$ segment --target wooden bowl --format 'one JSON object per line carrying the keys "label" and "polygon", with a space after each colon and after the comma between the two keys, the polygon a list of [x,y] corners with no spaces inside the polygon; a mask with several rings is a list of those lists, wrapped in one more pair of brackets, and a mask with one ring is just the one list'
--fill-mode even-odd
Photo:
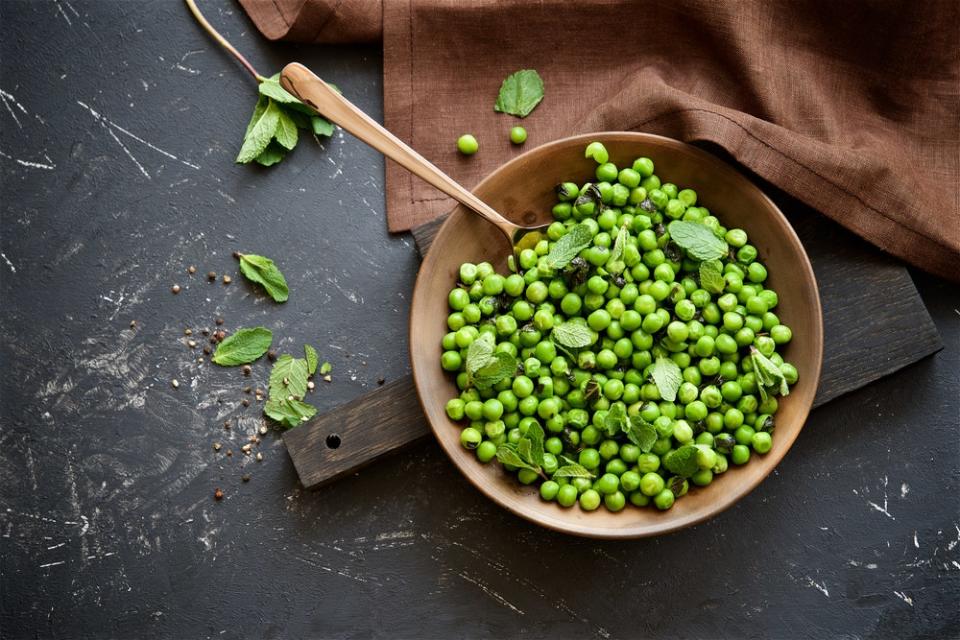
{"label": "wooden bowl", "polygon": [[765,455],[753,455],[747,466],[733,467],[705,488],[694,487],[667,512],[629,506],[617,514],[601,508],[591,513],[541,500],[535,487],[523,486],[496,463],[482,464],[459,444],[461,425],[448,419],[444,404],[458,393],[453,378],[440,367],[441,339],[447,331],[447,293],[456,284],[460,263],[489,261],[503,274],[511,247],[495,227],[458,205],[440,229],[420,269],[413,296],[410,321],[410,351],[415,382],[425,414],[440,444],[462,473],[483,493],[514,513],[545,527],[573,534],[599,538],[631,538],[658,535],[698,523],[723,511],[752,490],[773,470],[799,434],[814,400],[821,367],[823,342],[821,309],[814,273],[800,241],[781,211],[753,184],[728,165],[705,152],[681,142],[654,135],[626,132],[608,132],[571,137],[543,145],[506,163],[479,184],[473,192],[508,218],[519,220],[532,213],[547,223],[555,200],[554,185],[567,180],[581,183],[594,177],[595,161],[584,158],[584,147],[594,139],[603,142],[617,166],[627,166],[639,155],[653,158],[657,174],[665,181],[697,190],[699,203],[709,208],[725,226],[745,228],[769,272],[769,284],[781,294],[776,313],[794,332],[784,355],[801,373],[789,396],[780,401],[772,450]]}

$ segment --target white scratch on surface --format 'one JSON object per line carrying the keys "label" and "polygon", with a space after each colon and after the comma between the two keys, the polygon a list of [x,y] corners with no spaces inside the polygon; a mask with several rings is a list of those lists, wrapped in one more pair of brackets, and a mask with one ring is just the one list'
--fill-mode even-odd
{"label": "white scratch on surface", "polygon": [[53,0],[54,3],[59,13],[64,19],[71,28],[73,24],[69,17],[63,9],[58,0]]}
{"label": "white scratch on surface", "polygon": [[881,507],[876,503],[872,501],[867,501],[867,504],[888,517],[893,520],[897,520],[888,510],[888,498],[887,493],[888,477],[884,475],[883,482],[883,489],[884,493],[883,500],[883,507]]}
{"label": "white scratch on surface", "polygon": [[915,548],[919,548],[919,544],[917,535],[917,531],[915,529],[914,533],[913,540]]}
{"label": "white scratch on surface", "polygon": [[16,106],[17,106],[22,113],[28,115],[28,113],[24,106],[17,101],[13,95],[1,89],[0,90],[0,99],[14,120],[18,127],[22,129],[22,124],[10,105],[11,101]]}
{"label": "white scratch on surface", "polygon": [[127,147],[120,140],[113,131],[115,130],[161,154],[182,164],[191,168],[199,170],[200,166],[185,160],[181,159],[173,154],[153,144],[112,121],[82,101],[76,100],[77,104],[87,110],[105,129],[135,164],[144,176],[150,179],[150,175],[143,166]]}
{"label": "white scratch on surface", "polygon": [[894,595],[895,595],[906,603],[913,608],[913,601],[911,597],[902,592],[897,591],[893,591]]}
{"label": "white scratch on surface", "polygon": [[11,272],[15,274],[17,271],[14,265],[5,254],[1,253],[0,254],[0,258],[1,256],[11,270]]}
{"label": "white scratch on surface", "polygon": [[56,165],[24,160],[14,157],[0,150],[0,156],[14,161],[20,165],[26,167],[47,170],[52,170],[56,169]]}
{"label": "white scratch on surface", "polygon": [[40,565],[40,568],[46,568],[66,564],[66,561],[55,561],[57,562],[53,562]]}
{"label": "white scratch on surface", "polygon": [[947,546],[947,550],[953,550],[957,545],[960,540],[960,526],[955,525],[955,529],[957,530],[958,535],[957,539],[950,542]]}
{"label": "white scratch on surface", "polygon": [[47,550],[51,550],[62,547],[66,545],[66,542],[63,542],[56,545],[51,546],[47,547]]}
{"label": "white scratch on surface", "polygon": [[830,597],[828,589],[826,587],[825,583],[819,583],[815,582],[811,577],[807,577],[808,586],[815,588],[829,598]]}
{"label": "white scratch on surface", "polygon": [[465,573],[461,572],[456,572],[460,577],[479,588],[486,594],[502,605],[509,608],[519,614],[524,615],[523,611],[519,609],[504,598],[498,593],[489,588],[487,585],[480,581],[471,577]]}

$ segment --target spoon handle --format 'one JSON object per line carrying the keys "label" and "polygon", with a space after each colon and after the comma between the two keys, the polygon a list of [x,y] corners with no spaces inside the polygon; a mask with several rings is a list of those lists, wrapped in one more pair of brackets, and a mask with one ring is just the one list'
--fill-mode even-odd
{"label": "spoon handle", "polygon": [[498,227],[510,238],[518,226],[510,222],[399,139],[334,90],[304,66],[298,63],[290,63],[282,69],[281,84],[286,90],[319,113],[441,191],[477,213]]}

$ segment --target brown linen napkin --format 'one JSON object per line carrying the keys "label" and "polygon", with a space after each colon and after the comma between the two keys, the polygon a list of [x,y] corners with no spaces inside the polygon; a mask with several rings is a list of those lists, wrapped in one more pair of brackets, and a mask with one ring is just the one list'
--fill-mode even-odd
{"label": "brown linen napkin", "polygon": [[[604,130],[634,130],[720,145],[747,168],[885,250],[917,266],[953,280],[960,277],[960,48],[957,44],[960,4],[950,0],[917,4],[903,1],[868,3],[787,0],[760,2],[717,2],[710,0],[614,1],[421,1],[239,0],[266,37],[313,42],[376,38],[382,9],[385,126],[468,187],[523,150],[570,134]],[[386,163],[389,230],[403,231],[449,211],[452,201],[392,163]],[[521,68],[536,68],[544,79],[547,97],[524,121],[492,110],[502,78]],[[456,153],[455,139],[465,131],[477,135],[481,152],[468,159]],[[530,138],[522,148],[509,144],[508,129],[518,123],[526,127]]]}

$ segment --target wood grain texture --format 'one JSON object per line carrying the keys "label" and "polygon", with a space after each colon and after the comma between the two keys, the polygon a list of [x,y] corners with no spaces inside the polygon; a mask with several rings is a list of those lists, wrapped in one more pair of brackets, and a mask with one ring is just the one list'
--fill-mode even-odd
{"label": "wood grain texture", "polygon": [[[810,258],[820,289],[824,326],[824,359],[817,393],[813,406],[817,407],[910,365],[942,348],[942,340],[907,270],[896,260],[880,252],[856,236],[802,204],[765,185],[763,190],[775,192],[775,199],[794,227]],[[343,418],[342,412],[348,411],[351,419],[375,423],[382,404],[377,397],[387,389],[373,390],[346,406],[335,409],[296,430],[304,433],[295,440],[285,439],[305,487],[317,487],[330,480],[328,474],[343,475],[341,467],[327,468],[325,456],[306,455],[298,449],[300,444],[322,439],[325,435],[314,435],[313,431],[322,431]],[[390,417],[403,423],[404,428],[390,438],[398,449],[430,433],[419,403],[396,404],[407,407],[411,414],[404,416],[394,414]],[[414,228],[412,232],[419,254],[425,256],[444,221],[445,216]],[[392,384],[389,393],[396,398],[415,394],[413,377],[408,375]],[[359,467],[370,462],[361,455],[349,457]],[[377,458],[388,453],[375,447]]]}
{"label": "wood grain texture", "polygon": [[364,395],[332,411],[314,418],[306,424],[284,433],[283,438],[303,485],[310,488],[318,487],[354,471],[384,455],[395,451],[428,434],[429,430],[426,425],[411,376],[406,376],[384,386],[376,391]]}

